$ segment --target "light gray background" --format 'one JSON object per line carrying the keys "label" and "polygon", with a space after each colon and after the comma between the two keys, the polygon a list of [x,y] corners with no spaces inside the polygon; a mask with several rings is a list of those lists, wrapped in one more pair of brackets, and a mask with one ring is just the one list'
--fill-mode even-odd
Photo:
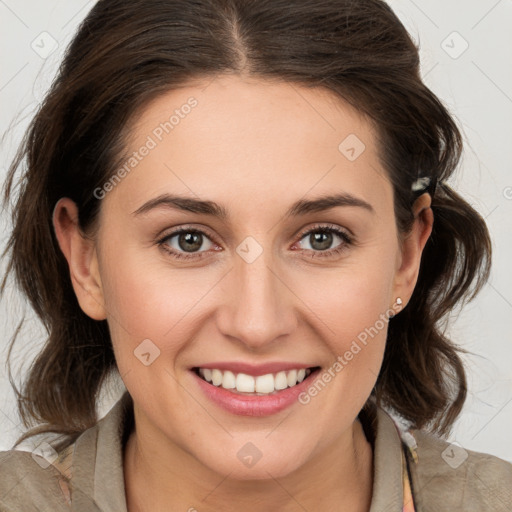
{"label": "light gray background", "polygon": [[[512,4],[511,0],[431,1],[394,0],[389,2],[420,46],[423,77],[427,84],[442,100],[456,118],[465,138],[466,150],[457,176],[451,183],[487,220],[494,242],[494,264],[490,281],[477,298],[458,315],[454,313],[448,332],[455,341],[474,354],[467,357],[470,391],[463,414],[457,423],[450,439],[469,449],[492,453],[512,462],[512,442],[510,436],[512,424],[512,274],[509,269],[512,258],[512,63]],[[0,78],[0,133],[5,134],[1,147],[0,178],[3,182],[5,171],[24,130],[53,77],[66,47],[78,25],[95,2],[79,0],[44,1],[28,0],[0,0],[1,73]],[[28,317],[14,360],[25,368],[40,347],[43,336],[41,328],[14,290],[9,290],[7,298],[0,304],[0,433],[0,449],[8,449],[20,432],[14,399],[4,366],[7,344],[24,309]],[[103,399],[101,412],[107,411],[117,396],[115,390]],[[4,246],[9,223],[3,214],[0,247]]]}

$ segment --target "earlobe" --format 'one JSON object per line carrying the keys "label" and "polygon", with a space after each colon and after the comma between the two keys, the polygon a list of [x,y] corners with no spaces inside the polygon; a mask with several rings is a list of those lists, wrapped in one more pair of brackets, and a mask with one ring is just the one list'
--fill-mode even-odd
{"label": "earlobe", "polygon": [[433,212],[431,208],[431,198],[429,194],[425,193],[416,200],[412,208],[414,216],[414,222],[411,230],[403,241],[400,257],[400,265],[396,272],[394,285],[393,296],[401,296],[406,304],[413,292],[417,282],[423,250],[431,234],[434,220]]}
{"label": "earlobe", "polygon": [[78,209],[75,203],[69,198],[61,198],[55,206],[53,214],[53,225],[60,248],[68,263],[72,284],[81,308],[88,316],[96,320],[102,320],[106,318],[103,293],[99,271],[96,248],[94,240],[88,238],[82,233],[78,221]]}

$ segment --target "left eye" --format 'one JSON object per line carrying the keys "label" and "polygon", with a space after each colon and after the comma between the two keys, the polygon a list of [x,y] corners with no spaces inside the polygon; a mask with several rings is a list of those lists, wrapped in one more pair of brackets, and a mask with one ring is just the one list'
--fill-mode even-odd
{"label": "left eye", "polygon": [[333,249],[332,244],[336,237],[342,240],[340,245],[344,242],[348,242],[347,236],[343,233],[331,228],[323,228],[319,229],[311,230],[302,237],[300,243],[304,240],[308,241],[309,247],[302,247],[302,248],[315,251],[327,251]]}

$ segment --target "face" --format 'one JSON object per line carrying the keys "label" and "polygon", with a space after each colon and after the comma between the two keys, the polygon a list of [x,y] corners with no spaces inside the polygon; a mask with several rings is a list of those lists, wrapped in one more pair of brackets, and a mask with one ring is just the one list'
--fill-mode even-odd
{"label": "face", "polygon": [[[155,439],[168,443],[201,465],[224,475],[234,471],[240,479],[284,476],[319,457],[337,443],[347,443],[355,420],[375,384],[384,353],[389,313],[399,295],[405,301],[411,295],[418,257],[406,259],[395,226],[392,187],[379,161],[374,130],[369,122],[347,104],[323,90],[226,76],[167,93],[148,104],[132,127],[127,153],[138,152],[117,177],[96,194],[103,198],[90,268],[103,314],[108,321],[120,374],[135,403],[137,426]],[[249,463],[260,456],[263,464]],[[80,301],[87,313],[86,299]]]}

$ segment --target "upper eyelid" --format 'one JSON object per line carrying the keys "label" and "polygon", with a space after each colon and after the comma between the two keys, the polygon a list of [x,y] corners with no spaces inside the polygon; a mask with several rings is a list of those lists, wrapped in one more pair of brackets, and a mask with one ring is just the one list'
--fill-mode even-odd
{"label": "upper eyelid", "polygon": [[319,223],[313,226],[300,231],[297,236],[302,237],[312,232],[325,230],[327,231],[338,232],[338,231],[344,234],[351,239],[355,237],[352,232],[348,229],[337,225],[328,223],[324,224]]}

